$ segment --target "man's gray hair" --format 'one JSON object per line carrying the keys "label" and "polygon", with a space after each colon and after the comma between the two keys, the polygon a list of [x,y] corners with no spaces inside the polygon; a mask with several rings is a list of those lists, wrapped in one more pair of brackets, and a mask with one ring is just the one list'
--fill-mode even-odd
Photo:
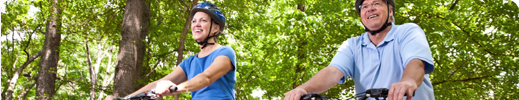
{"label": "man's gray hair", "polygon": [[[395,23],[394,13],[395,14],[394,9],[393,12],[393,13],[391,17],[391,22],[394,23]],[[387,10],[389,10],[394,8],[390,5],[388,5],[390,9]]]}

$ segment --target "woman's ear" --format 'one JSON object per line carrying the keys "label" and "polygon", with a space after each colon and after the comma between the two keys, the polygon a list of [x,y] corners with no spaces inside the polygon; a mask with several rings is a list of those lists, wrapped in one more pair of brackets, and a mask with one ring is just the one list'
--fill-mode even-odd
{"label": "woman's ear", "polygon": [[216,24],[213,24],[213,29],[211,30],[214,30],[219,31],[220,25]]}

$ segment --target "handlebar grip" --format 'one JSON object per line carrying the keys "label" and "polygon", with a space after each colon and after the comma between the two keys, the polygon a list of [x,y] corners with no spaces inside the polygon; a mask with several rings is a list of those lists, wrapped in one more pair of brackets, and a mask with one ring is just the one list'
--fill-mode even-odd
{"label": "handlebar grip", "polygon": [[301,96],[300,100],[312,100],[312,98],[318,96],[318,94],[316,93],[307,93],[309,94],[305,94],[301,95]]}
{"label": "handlebar grip", "polygon": [[171,86],[169,89],[170,92],[176,92],[178,88],[175,86]]}
{"label": "handlebar grip", "polygon": [[[413,91],[413,98],[415,96],[415,92],[417,91]],[[405,93],[404,96],[407,96],[407,93]]]}

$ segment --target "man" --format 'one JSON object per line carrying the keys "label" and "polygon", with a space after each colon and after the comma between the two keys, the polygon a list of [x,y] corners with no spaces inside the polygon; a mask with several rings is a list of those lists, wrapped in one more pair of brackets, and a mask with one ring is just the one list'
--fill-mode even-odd
{"label": "man", "polygon": [[[343,83],[348,76],[354,80],[356,93],[360,93],[373,88],[389,88],[388,100],[400,100],[404,99],[411,100],[412,97],[415,100],[434,100],[434,92],[428,74],[434,70],[433,60],[429,46],[424,31],[417,25],[412,23],[408,23],[401,25],[394,25],[394,10],[395,4],[393,0],[356,0],[356,9],[366,30],[361,36],[351,38],[343,42],[328,67],[321,70],[308,81],[285,94],[285,100],[299,100],[301,95],[309,93],[321,93],[329,89],[338,83]],[[405,96],[403,94],[412,95],[415,91],[414,97],[410,96]]]}

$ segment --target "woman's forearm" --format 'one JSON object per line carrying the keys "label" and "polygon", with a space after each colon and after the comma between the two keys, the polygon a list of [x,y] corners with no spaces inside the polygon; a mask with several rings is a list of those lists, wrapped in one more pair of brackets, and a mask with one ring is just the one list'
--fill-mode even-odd
{"label": "woman's forearm", "polygon": [[185,82],[178,85],[178,91],[184,92],[185,91],[195,91],[203,88],[207,86],[208,86],[214,82],[210,80],[209,75],[207,75],[203,73],[202,73],[200,74],[199,74],[190,80]]}
{"label": "woman's forearm", "polygon": [[156,81],[155,81],[151,83],[150,83],[136,91],[130,94],[131,95],[136,95],[140,93],[142,93],[152,89],[156,87],[156,83],[157,85],[158,81],[162,81],[160,80]]}

